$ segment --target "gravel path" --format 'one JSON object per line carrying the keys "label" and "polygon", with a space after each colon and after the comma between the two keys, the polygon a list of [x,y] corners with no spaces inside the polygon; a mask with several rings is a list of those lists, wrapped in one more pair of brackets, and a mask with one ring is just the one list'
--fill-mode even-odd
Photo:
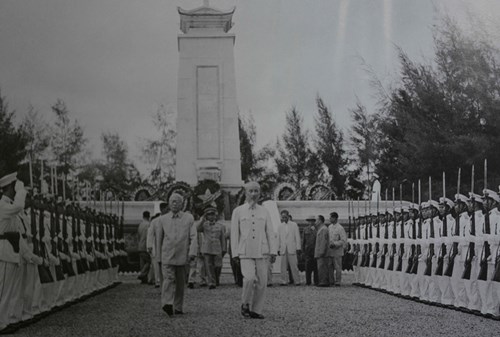
{"label": "gravel path", "polygon": [[204,288],[186,289],[185,306],[186,315],[169,318],[160,308],[159,289],[141,285],[132,276],[123,276],[121,285],[94,297],[53,314],[17,332],[16,336],[170,336],[178,337],[213,336],[315,336],[453,336],[499,336],[500,322],[472,315],[410,301],[375,291],[349,285],[350,275],[345,276],[346,285],[338,288],[321,288],[301,286],[275,286],[268,289],[264,320],[244,319],[239,312],[241,289],[230,284],[229,275],[223,275],[222,286],[214,290]]}

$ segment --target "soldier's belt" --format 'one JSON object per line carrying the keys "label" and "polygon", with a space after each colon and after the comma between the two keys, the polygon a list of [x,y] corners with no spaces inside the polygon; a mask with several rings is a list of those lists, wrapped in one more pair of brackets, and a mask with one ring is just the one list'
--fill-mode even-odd
{"label": "soldier's belt", "polygon": [[19,247],[20,233],[18,232],[4,232],[4,234],[0,235],[0,240],[7,240],[11,245],[15,253],[19,253]]}

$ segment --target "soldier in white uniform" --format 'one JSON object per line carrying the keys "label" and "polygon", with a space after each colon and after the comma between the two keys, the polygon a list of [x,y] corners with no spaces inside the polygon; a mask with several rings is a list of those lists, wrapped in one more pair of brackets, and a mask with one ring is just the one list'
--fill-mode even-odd
{"label": "soldier in white uniform", "polygon": [[481,300],[477,281],[478,277],[480,257],[484,243],[483,229],[484,225],[484,216],[482,208],[483,201],[481,196],[473,193],[469,193],[470,197],[468,202],[470,227],[469,231],[465,232],[465,236],[468,240],[468,247],[466,259],[467,264],[470,264],[470,276],[467,270],[464,276],[464,283],[468,301],[467,306],[468,309],[474,311],[481,311]]}
{"label": "soldier in white uniform", "polygon": [[267,285],[267,268],[266,255],[276,256],[277,250],[277,246],[270,216],[266,208],[257,204],[260,196],[260,185],[255,182],[250,182],[245,185],[246,203],[238,207],[233,211],[231,223],[231,246],[233,259],[239,259],[243,276],[243,283],[241,312],[243,316],[252,318],[263,319],[262,311],[265,298],[265,292]]}
{"label": "soldier in white uniform", "polygon": [[458,252],[455,258],[452,276],[450,281],[454,296],[454,301],[453,305],[456,307],[466,308],[467,304],[467,295],[465,289],[465,285],[462,277],[464,270],[464,265],[468,247],[468,240],[464,239],[465,232],[469,232],[470,228],[470,218],[467,212],[467,206],[468,198],[461,194],[456,194],[455,199],[455,220],[457,228],[455,228],[454,233],[458,234],[458,236],[453,237],[453,241],[458,243]]}
{"label": "soldier in white uniform", "polygon": [[22,281],[14,278],[18,273],[20,260],[19,247],[20,234],[17,225],[17,217],[24,209],[26,195],[27,193],[22,182],[17,179],[17,173],[13,173],[0,178],[0,187],[3,192],[2,198],[0,200],[0,330],[4,329],[10,322],[9,319],[14,309],[14,301],[17,299],[14,296],[16,286]]}
{"label": "soldier in white uniform", "polygon": [[500,216],[500,212],[498,208],[500,204],[500,196],[494,191],[486,189],[483,191],[484,195],[485,229],[483,236],[484,244],[480,259],[480,272],[478,278],[478,286],[481,299],[481,314],[490,315],[496,317],[500,317],[500,293],[495,292],[495,287],[500,286],[500,282],[493,281],[495,270],[495,263],[499,245]]}
{"label": "soldier in white uniform", "polygon": [[417,223],[416,219],[418,215],[418,210],[412,206],[409,213],[409,218],[407,222],[408,234],[408,243],[409,247],[406,251],[408,252],[406,256],[408,263],[407,269],[405,271],[405,283],[402,287],[403,295],[406,296],[412,296],[412,285],[415,274],[413,274],[414,266],[416,261],[418,261],[417,250]]}
{"label": "soldier in white uniform", "polygon": [[[453,209],[454,205],[453,201],[447,198],[441,197],[439,210],[440,216],[435,218],[435,223],[439,223],[440,230],[437,233],[439,238],[436,240],[437,256],[437,264],[436,268],[440,268],[440,272],[436,270],[435,277],[440,293],[435,295],[440,297],[436,298],[436,302],[445,305],[453,304],[454,298],[450,283],[450,276],[446,275],[446,271],[448,266],[449,258],[452,251],[452,242],[451,238],[454,221],[451,211]],[[441,263],[442,267],[438,267]]]}
{"label": "soldier in white uniform", "polygon": [[437,303],[441,297],[437,277],[435,273],[437,265],[437,255],[439,251],[440,243],[440,234],[442,231],[442,223],[439,217],[439,208],[440,206],[438,202],[433,200],[429,200],[428,205],[428,238],[426,260],[426,272],[424,276],[424,281],[428,283],[425,285],[426,289],[423,295],[424,299],[432,303]]}

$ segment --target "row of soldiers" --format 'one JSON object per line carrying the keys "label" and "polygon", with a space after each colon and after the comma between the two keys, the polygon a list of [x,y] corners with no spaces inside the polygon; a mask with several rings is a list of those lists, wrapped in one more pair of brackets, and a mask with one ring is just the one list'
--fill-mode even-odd
{"label": "row of soldiers", "polygon": [[350,243],[356,283],[425,302],[454,307],[489,316],[500,317],[500,195],[493,190],[485,189],[482,196],[471,192],[468,197],[462,194],[456,194],[453,201],[442,196],[438,201],[433,200],[385,211],[354,218],[354,231]]}
{"label": "row of soldiers", "polygon": [[[105,214],[88,207],[83,207],[77,203],[65,203],[48,196],[38,195],[30,197],[24,188],[20,188],[15,173],[0,179],[0,187],[3,191],[0,208],[0,262],[6,265],[6,272],[0,272],[1,295],[0,302],[0,330],[18,327],[22,323],[41,316],[53,309],[68,304],[109,286],[116,282],[119,265],[126,259],[125,244],[123,237],[123,219],[114,214]],[[14,189],[16,193],[8,193]]]}

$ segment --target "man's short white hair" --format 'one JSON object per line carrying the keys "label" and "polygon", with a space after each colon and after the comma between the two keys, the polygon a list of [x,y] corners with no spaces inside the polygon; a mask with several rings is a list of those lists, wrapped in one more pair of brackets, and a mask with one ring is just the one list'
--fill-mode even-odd
{"label": "man's short white hair", "polygon": [[260,184],[258,182],[254,181],[251,181],[247,182],[244,186],[245,190],[249,190],[251,188],[257,187],[260,191]]}

